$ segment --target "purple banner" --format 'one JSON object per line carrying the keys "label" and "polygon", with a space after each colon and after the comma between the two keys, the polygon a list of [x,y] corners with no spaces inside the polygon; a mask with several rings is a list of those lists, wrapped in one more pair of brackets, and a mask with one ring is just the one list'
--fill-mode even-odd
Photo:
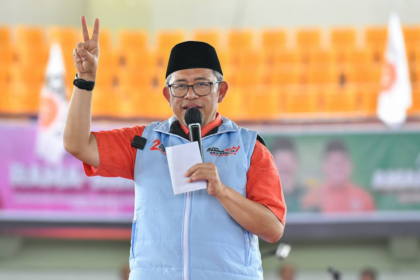
{"label": "purple banner", "polygon": [[77,221],[128,221],[132,219],[134,210],[134,182],[123,178],[87,177],[84,172],[82,162],[67,153],[59,165],[51,165],[36,157],[35,152],[36,124],[28,124],[15,126],[8,124],[0,124],[0,218],[17,219],[51,220],[66,221],[72,220]]}

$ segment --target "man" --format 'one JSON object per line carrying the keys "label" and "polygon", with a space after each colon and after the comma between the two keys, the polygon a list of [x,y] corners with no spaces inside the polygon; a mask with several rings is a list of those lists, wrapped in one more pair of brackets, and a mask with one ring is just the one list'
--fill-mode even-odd
{"label": "man", "polygon": [[125,266],[121,269],[120,274],[121,276],[121,280],[129,280],[130,269],[129,266]]}
{"label": "man", "polygon": [[287,209],[288,213],[297,212],[301,211],[300,201],[303,195],[304,189],[297,181],[296,176],[297,171],[299,162],[295,146],[293,141],[289,138],[280,138],[275,141],[272,147],[273,157],[279,173],[281,177],[281,183],[284,195],[287,205]]}
{"label": "man", "polygon": [[295,278],[295,270],[294,266],[290,265],[291,264],[287,264],[282,266],[281,266],[279,270],[279,279],[282,280],[294,280]]}
{"label": "man", "polygon": [[351,177],[353,169],[351,158],[345,145],[341,140],[332,140],[327,144],[324,155],[324,162],[323,167],[325,183],[321,188],[311,192],[304,198],[304,206],[310,208],[315,208],[319,207],[322,212],[330,213],[341,212],[362,212],[374,210],[374,203],[370,194],[363,188],[351,182]]}
{"label": "man", "polygon": [[361,280],[377,280],[377,273],[374,269],[370,268],[365,268],[367,269],[362,270],[361,275]]}
{"label": "man", "polygon": [[[85,18],[81,17],[84,43],[78,43],[73,55],[78,74],[70,103],[64,137],[64,145],[67,151],[83,162],[86,174],[92,176],[122,177],[135,180],[135,209],[130,256],[130,280],[178,279],[189,280],[223,279],[227,280],[246,279],[263,279],[258,242],[258,236],[269,242],[277,242],[284,232],[286,208],[277,171],[272,157],[264,145],[257,140],[257,133],[240,127],[228,119],[220,116],[217,112],[218,103],[222,102],[227,93],[228,85],[222,78],[222,70],[214,48],[203,42],[186,42],[176,45],[171,52],[166,74],[167,81],[162,93],[175,116],[164,122],[155,122],[150,125],[96,132],[90,132],[92,90],[96,75],[99,52],[99,19],[95,20],[93,34],[90,40]],[[188,131],[184,119],[186,110],[192,107],[198,108],[204,117],[202,127],[204,162],[194,166],[185,174],[190,181],[207,180],[207,189],[195,191],[187,194],[173,195],[165,147],[188,143]],[[143,148],[135,149],[131,144],[135,135],[142,136],[147,142]]]}

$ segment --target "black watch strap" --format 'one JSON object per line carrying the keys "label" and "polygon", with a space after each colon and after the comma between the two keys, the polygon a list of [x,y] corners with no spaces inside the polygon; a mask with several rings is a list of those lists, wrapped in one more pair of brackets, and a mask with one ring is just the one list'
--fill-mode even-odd
{"label": "black watch strap", "polygon": [[78,78],[78,77],[77,73],[76,76],[73,82],[73,85],[80,89],[90,91],[94,90],[95,82],[91,81],[87,81],[83,79]]}

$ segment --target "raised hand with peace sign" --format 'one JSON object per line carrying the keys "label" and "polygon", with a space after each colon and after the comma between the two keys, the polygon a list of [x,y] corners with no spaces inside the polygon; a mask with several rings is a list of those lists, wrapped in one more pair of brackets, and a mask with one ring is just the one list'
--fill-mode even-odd
{"label": "raised hand with peace sign", "polygon": [[89,81],[95,81],[96,77],[98,63],[99,53],[99,19],[95,19],[93,33],[91,38],[90,38],[86,20],[85,16],[82,16],[81,20],[84,42],[79,42],[73,52],[74,63],[77,69],[79,79],[80,78]]}

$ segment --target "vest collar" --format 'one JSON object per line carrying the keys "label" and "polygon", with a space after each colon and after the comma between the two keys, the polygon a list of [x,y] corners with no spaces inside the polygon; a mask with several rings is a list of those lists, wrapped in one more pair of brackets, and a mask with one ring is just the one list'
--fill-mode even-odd
{"label": "vest collar", "polygon": [[[233,122],[227,118],[223,117],[222,118],[222,123],[218,128],[218,132],[214,134],[213,134],[203,137],[204,138],[223,133],[230,132],[234,132],[239,131],[239,127]],[[170,129],[172,124],[176,121],[177,121],[177,117],[173,116],[172,117],[156,126],[153,130],[154,131],[163,133],[176,136],[184,139],[184,138],[176,134],[171,133]]]}

